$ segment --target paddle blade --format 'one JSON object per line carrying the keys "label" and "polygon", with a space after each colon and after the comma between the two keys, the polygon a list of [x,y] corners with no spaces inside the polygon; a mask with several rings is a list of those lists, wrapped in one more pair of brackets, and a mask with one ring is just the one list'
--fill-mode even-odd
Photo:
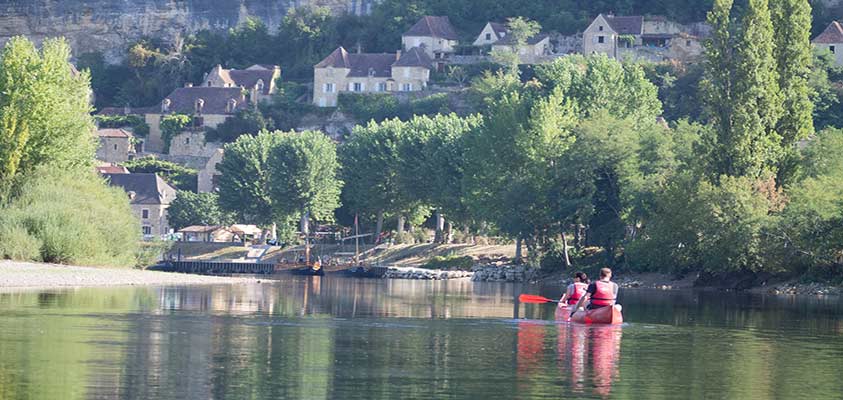
{"label": "paddle blade", "polygon": [[539,303],[556,302],[553,300],[549,299],[542,296],[525,294],[521,294],[519,297],[519,301],[523,303]]}

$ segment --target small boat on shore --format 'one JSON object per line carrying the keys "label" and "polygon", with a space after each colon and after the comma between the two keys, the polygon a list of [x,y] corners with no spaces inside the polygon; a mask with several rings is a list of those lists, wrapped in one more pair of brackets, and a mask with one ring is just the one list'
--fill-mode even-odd
{"label": "small boat on shore", "polygon": [[621,311],[621,306],[616,304],[616,305],[610,307],[606,307],[590,310],[580,310],[574,313],[570,320],[572,322],[587,324],[608,324],[615,325],[624,323]]}

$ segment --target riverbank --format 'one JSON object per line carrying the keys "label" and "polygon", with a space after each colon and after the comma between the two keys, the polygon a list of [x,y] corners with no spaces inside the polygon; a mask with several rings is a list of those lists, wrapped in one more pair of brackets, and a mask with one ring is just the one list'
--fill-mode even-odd
{"label": "riverbank", "polygon": [[259,282],[254,278],[208,276],[128,269],[84,267],[24,262],[0,261],[0,290],[13,289],[53,288],[72,287],[152,285],[158,286],[185,285],[228,284],[251,283]]}

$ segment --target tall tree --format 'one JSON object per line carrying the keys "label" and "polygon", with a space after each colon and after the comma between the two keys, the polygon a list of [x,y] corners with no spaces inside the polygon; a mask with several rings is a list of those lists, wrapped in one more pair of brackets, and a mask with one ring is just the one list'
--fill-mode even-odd
{"label": "tall tree", "polygon": [[775,131],[781,112],[781,105],[776,64],[774,57],[773,29],[767,0],[745,0],[736,5],[730,0],[716,0],[707,20],[713,27],[711,39],[706,43],[706,69],[703,84],[709,117],[716,129],[717,141],[713,154],[716,160],[715,174],[760,176],[766,170],[774,169],[781,155],[781,136]]}
{"label": "tall tree", "polygon": [[[775,36],[775,54],[779,83],[783,105],[782,115],[778,122],[777,131],[782,137],[782,145],[788,158],[795,158],[795,143],[814,134],[813,117],[813,106],[809,81],[813,57],[812,48],[810,41],[811,17],[811,7],[808,0],[774,0],[771,4],[771,12]],[[781,172],[785,173],[791,168],[783,168]]]}
{"label": "tall tree", "polygon": [[219,180],[219,202],[222,209],[234,214],[239,223],[247,223],[268,226],[276,221],[276,216],[273,212],[275,207],[275,200],[270,194],[270,171],[268,160],[271,151],[280,143],[281,135],[267,132],[262,132],[255,136],[247,135],[240,136],[236,141],[225,146],[223,158],[216,168],[221,174]]}
{"label": "tall tree", "polygon": [[90,114],[91,108],[89,101],[91,93],[88,74],[75,72],[68,61],[71,49],[63,39],[46,40],[39,51],[32,42],[22,37],[15,37],[8,42],[0,55],[0,188],[7,190],[12,186],[16,178],[42,165],[64,170],[83,169],[92,164],[95,148],[93,132],[95,128]]}
{"label": "tall tree", "polygon": [[269,176],[269,193],[273,199],[272,207],[276,216],[291,217],[300,215],[323,221],[333,220],[333,211],[340,206],[340,194],[343,182],[339,179],[339,165],[335,143],[322,132],[310,131],[284,133],[277,131],[267,134],[279,137],[277,145],[272,148],[268,156]]}
{"label": "tall tree", "polygon": [[232,222],[229,214],[223,212],[219,206],[218,200],[219,196],[217,193],[197,193],[181,190],[167,209],[169,223],[173,228],[177,230],[187,226],[196,225],[224,225]]}

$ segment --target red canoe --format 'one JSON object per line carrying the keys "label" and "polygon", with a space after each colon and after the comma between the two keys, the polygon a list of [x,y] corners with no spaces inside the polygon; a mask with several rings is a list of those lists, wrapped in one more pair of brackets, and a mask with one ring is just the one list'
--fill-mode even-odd
{"label": "red canoe", "polygon": [[588,324],[610,324],[614,325],[624,323],[619,304],[611,307],[604,307],[593,310],[582,310],[578,311],[571,317],[571,321],[574,322]]}

